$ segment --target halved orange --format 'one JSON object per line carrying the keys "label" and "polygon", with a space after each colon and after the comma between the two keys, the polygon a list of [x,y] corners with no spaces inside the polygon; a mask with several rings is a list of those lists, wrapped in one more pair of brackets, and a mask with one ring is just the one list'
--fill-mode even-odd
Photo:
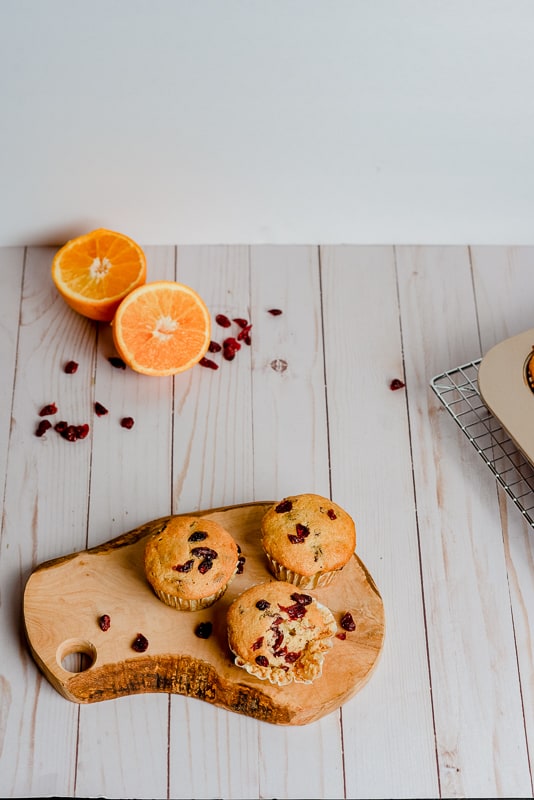
{"label": "halved orange", "polygon": [[182,372],[197,364],[207,351],[210,343],[211,321],[207,306],[198,293],[188,286],[174,281],[155,281],[136,288],[120,303],[112,323],[113,340],[118,353],[127,365],[137,372],[154,376],[167,376]]}
{"label": "halved orange", "polygon": [[92,319],[102,321],[111,321],[119,304],[128,293],[146,281],[146,259],[142,248],[131,239],[123,234],[101,228],[71,240],[58,250],[52,262],[52,278],[57,289],[69,306],[81,314]]}

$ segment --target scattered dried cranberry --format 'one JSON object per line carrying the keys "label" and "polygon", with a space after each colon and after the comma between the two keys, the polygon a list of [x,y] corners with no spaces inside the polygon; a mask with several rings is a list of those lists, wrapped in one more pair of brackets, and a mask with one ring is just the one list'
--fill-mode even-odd
{"label": "scattered dried cranberry", "polygon": [[268,313],[274,316],[282,315],[283,311],[277,308],[273,308],[268,310]]}
{"label": "scattered dried cranberry", "polygon": [[57,432],[61,434],[68,426],[68,424],[66,421],[62,420],[55,424],[54,428]]}
{"label": "scattered dried cranberry", "polygon": [[296,523],[296,535],[288,534],[288,537],[291,543],[296,544],[303,543],[305,539],[309,534],[310,532],[308,528],[300,523]]}
{"label": "scattered dried cranberry", "polygon": [[253,643],[252,648],[253,651],[260,649],[262,645],[264,640],[264,636],[261,636]]}
{"label": "scattered dried cranberry", "polygon": [[241,345],[235,337],[229,337],[223,341],[223,357],[227,360],[233,360],[237,351],[241,350]]}
{"label": "scattered dried cranberry", "polygon": [[343,629],[347,631],[354,631],[356,627],[354,620],[350,612],[346,612],[341,619],[340,624]]}
{"label": "scattered dried cranberry", "polygon": [[249,325],[248,320],[247,320],[243,318],[234,318],[233,320],[239,327],[243,329]]}
{"label": "scattered dried cranberry", "polygon": [[238,341],[245,341],[245,343],[250,345],[251,342],[250,333],[252,326],[251,324],[247,325],[238,333],[237,338]]}
{"label": "scattered dried cranberry", "polygon": [[218,344],[220,343],[211,340],[208,349],[208,351],[212,353],[220,352],[222,348],[221,344]]}
{"label": "scattered dried cranberry", "polygon": [[329,509],[327,512],[327,516],[332,520],[338,519],[337,518],[337,516],[334,510],[333,509]]}
{"label": "scattered dried cranberry", "polygon": [[132,417],[125,417],[123,418],[122,418],[120,423],[123,428],[130,429],[134,426],[134,421]]}
{"label": "scattered dried cranberry", "polygon": [[195,629],[195,635],[200,638],[204,639],[208,639],[211,635],[213,628],[212,622],[208,621],[204,621],[199,623]]}
{"label": "scattered dried cranberry", "polygon": [[76,435],[77,439],[82,439],[86,438],[89,432],[90,428],[88,424],[82,424],[77,426],[76,427]]}
{"label": "scattered dried cranberry", "polygon": [[39,412],[39,416],[47,416],[51,415],[56,414],[58,410],[56,404],[54,403],[50,403],[41,408]]}
{"label": "scattered dried cranberry", "polygon": [[255,660],[258,665],[264,667],[268,667],[269,665],[268,659],[263,655],[258,655]]}
{"label": "scattered dried cranberry", "polygon": [[226,328],[231,326],[231,322],[229,318],[225,315],[221,313],[216,315],[215,319],[217,323],[218,324],[222,327]]}
{"label": "scattered dried cranberry", "polygon": [[108,409],[98,402],[95,402],[94,408],[96,413],[98,417],[108,414]]}
{"label": "scattered dried cranberry", "polygon": [[276,513],[285,513],[291,511],[292,507],[292,501],[287,499],[285,499],[279,503],[276,507],[275,509]]}
{"label": "scattered dried cranberry", "polygon": [[108,631],[110,627],[110,619],[109,615],[105,614],[99,618],[99,625],[102,631]]}
{"label": "scattered dried cranberry", "polygon": [[64,368],[64,372],[68,374],[73,374],[77,371],[79,364],[75,361],[71,360],[66,363]]}
{"label": "scattered dried cranberry", "polygon": [[113,367],[121,369],[126,369],[126,364],[121,357],[112,356],[108,358],[109,363],[110,363]]}
{"label": "scattered dried cranberry", "polygon": [[192,568],[194,564],[194,560],[192,559],[187,560],[184,564],[180,564],[173,566],[172,565],[172,569],[176,571],[181,573],[185,573],[189,572]]}
{"label": "scattered dried cranberry", "polygon": [[405,387],[405,383],[398,379],[393,379],[390,383],[390,384],[389,388],[394,391]]}
{"label": "scattered dried cranberry", "polygon": [[300,658],[301,654],[301,652],[288,652],[285,656],[285,661],[289,663],[294,663]]}
{"label": "scattered dried cranberry", "polygon": [[52,427],[50,421],[46,420],[41,420],[38,425],[36,430],[35,435],[39,437],[43,436],[46,432],[46,431]]}
{"label": "scattered dried cranberry", "polygon": [[337,634],[336,632],[336,637],[341,640],[346,640],[346,633],[344,632],[338,632]]}
{"label": "scattered dried cranberry", "polygon": [[205,367],[209,368],[213,370],[217,370],[220,366],[217,364],[212,360],[208,358],[204,357],[203,357],[198,361],[199,365]]}
{"label": "scattered dried cranberry", "polygon": [[147,639],[142,633],[138,633],[136,637],[132,643],[132,649],[137,652],[145,652],[147,649],[149,644]]}
{"label": "scattered dried cranberry", "polygon": [[270,604],[267,600],[261,599],[257,601],[256,606],[259,610],[264,610],[270,607]]}
{"label": "scattered dried cranberry", "polygon": [[198,566],[198,570],[201,574],[205,574],[212,568],[213,564],[213,562],[211,558],[205,558]]}
{"label": "scattered dried cranberry", "polygon": [[72,442],[76,441],[78,437],[77,434],[77,426],[73,425],[67,425],[67,427],[61,430],[61,436],[68,441]]}
{"label": "scattered dried cranberry", "polygon": [[195,531],[189,536],[188,541],[191,542],[197,542],[202,541],[206,539],[208,535],[205,531]]}

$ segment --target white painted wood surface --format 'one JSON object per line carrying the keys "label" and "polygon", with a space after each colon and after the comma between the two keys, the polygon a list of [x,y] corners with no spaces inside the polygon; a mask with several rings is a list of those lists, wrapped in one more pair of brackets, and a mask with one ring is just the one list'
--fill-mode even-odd
{"label": "white painted wood surface", "polygon": [[[480,357],[497,341],[533,326],[534,248],[451,247],[163,246],[147,248],[149,279],[175,278],[197,288],[213,312],[252,319],[252,345],[214,371],[197,367],[176,378],[155,379],[112,368],[106,358],[113,353],[109,329],[79,317],[55,294],[49,271],[53,248],[0,249],[0,460],[3,500],[0,558],[0,791],[1,797],[264,798],[533,797],[534,703],[534,534],[428,386],[433,375]],[[21,604],[24,582],[40,562],[104,542],[156,516],[253,500],[274,499],[303,490],[331,495],[355,517],[358,535],[357,551],[376,581],[385,603],[387,630],[383,655],[369,683],[345,707],[315,723],[299,728],[273,726],[181,696],[144,695],[80,707],[63,699],[39,673],[23,639]],[[65,419],[91,422],[91,437],[72,446],[55,435],[39,438],[34,435],[39,407],[54,399]],[[75,376],[64,375],[62,365],[72,357],[81,364]],[[96,399],[110,409],[108,417],[95,418],[91,410]],[[122,430],[118,421],[124,414],[135,417],[134,429]],[[391,379],[403,378],[406,388],[392,393]],[[273,306],[284,310],[277,318],[266,313]],[[276,361],[288,363],[285,370],[272,369]]]}

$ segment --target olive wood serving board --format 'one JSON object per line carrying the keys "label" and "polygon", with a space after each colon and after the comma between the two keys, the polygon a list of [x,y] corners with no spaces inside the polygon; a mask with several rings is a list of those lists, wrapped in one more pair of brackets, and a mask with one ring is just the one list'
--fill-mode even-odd
{"label": "olive wood serving board", "polygon": [[478,387],[481,398],[486,406],[502,425],[512,440],[530,463],[534,465],[534,394],[529,385],[526,375],[526,365],[534,346],[534,328],[509,338],[492,347],[481,360],[478,372]]}
{"label": "olive wood serving board", "polygon": [[[339,624],[344,613],[350,610],[357,627],[343,639],[335,637],[333,647],[326,653],[322,675],[311,684],[295,684],[279,687],[254,677],[235,665],[227,644],[226,611],[232,600],[252,584],[272,580],[260,544],[260,520],[273,501],[244,504],[193,513],[219,522],[233,535],[246,559],[243,573],[236,576],[221,599],[205,610],[194,612],[181,611],[168,607],[155,596],[144,575],[143,554],[147,537],[159,530],[170,517],[155,519],[102,545],[40,564],[31,574],[25,586],[23,609],[26,634],[32,656],[46,677],[59,693],[72,702],[91,703],[139,693],[166,692],[196,697],[220,707],[279,725],[303,725],[318,719],[338,708],[362,688],[372,673],[384,645],[385,623],[382,599],[372,578],[356,553],[330,586],[308,592],[330,608]],[[211,621],[214,629],[208,639],[199,638],[194,630],[201,621]],[[148,639],[148,648],[142,654],[134,651],[131,644],[140,632]],[[102,631],[98,621],[103,614],[110,615],[110,629]],[[69,659],[79,663],[79,671],[73,671]]]}

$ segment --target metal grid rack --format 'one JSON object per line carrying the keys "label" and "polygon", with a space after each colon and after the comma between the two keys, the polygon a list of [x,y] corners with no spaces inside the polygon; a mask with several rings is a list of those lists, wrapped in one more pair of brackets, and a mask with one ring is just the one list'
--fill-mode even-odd
{"label": "metal grid rack", "polygon": [[478,370],[481,358],[435,376],[430,383],[432,389],[472,444],[531,526],[534,527],[534,468],[525,458],[499,422],[490,412],[481,400],[478,388]]}

